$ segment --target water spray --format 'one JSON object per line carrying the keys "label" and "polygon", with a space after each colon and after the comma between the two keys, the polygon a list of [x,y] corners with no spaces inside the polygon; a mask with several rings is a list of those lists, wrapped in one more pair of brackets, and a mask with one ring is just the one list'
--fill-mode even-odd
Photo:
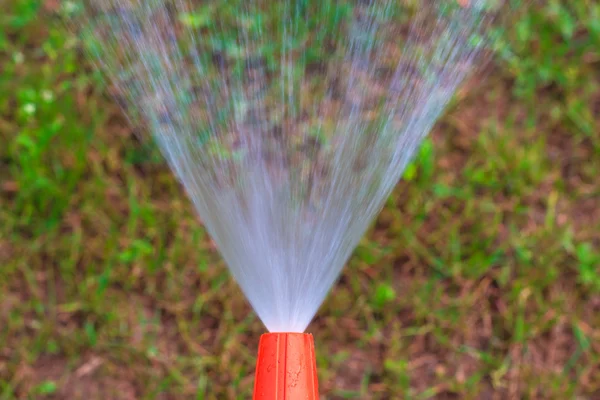
{"label": "water spray", "polygon": [[92,60],[119,90],[118,99],[132,122],[151,134],[186,191],[239,286],[270,333],[261,336],[257,362],[254,398],[267,400],[318,399],[318,388],[313,338],[306,329],[358,243],[382,207],[413,155],[482,53],[491,21],[503,10],[501,0],[429,0],[405,3],[391,0],[211,0],[98,0],[79,3],[65,2],[69,21],[79,33]]}

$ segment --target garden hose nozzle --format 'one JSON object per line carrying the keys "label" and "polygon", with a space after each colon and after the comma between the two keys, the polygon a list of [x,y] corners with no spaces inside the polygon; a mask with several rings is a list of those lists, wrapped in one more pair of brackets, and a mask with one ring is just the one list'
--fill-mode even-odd
{"label": "garden hose nozzle", "polygon": [[255,382],[253,400],[318,400],[318,384],[314,346],[313,334],[297,333],[268,333],[261,336],[259,346],[255,377]]}

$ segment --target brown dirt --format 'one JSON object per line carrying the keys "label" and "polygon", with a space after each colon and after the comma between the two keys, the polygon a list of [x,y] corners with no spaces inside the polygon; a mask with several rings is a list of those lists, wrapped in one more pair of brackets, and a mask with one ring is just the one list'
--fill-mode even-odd
{"label": "brown dirt", "polygon": [[43,357],[34,364],[24,375],[22,390],[30,389],[46,381],[60,382],[61,390],[53,395],[51,399],[64,399],[83,400],[96,399],[125,400],[134,400],[139,398],[139,392],[131,382],[130,371],[112,365],[106,366],[106,361],[97,356],[91,356],[83,359],[79,365],[70,368],[65,360],[59,357]]}

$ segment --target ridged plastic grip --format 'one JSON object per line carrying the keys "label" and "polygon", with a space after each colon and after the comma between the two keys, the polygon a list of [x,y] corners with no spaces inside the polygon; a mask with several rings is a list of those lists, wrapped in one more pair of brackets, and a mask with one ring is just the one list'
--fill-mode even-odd
{"label": "ridged plastic grip", "polygon": [[269,333],[261,336],[259,345],[257,362],[253,400],[319,400],[318,383],[313,334],[295,333]]}

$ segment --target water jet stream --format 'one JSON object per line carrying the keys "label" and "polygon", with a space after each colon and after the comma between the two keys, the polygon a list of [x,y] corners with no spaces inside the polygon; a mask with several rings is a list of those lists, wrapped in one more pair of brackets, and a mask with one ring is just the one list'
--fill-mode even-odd
{"label": "water jet stream", "polygon": [[364,233],[379,212],[413,155],[482,53],[491,22],[504,9],[501,0],[436,1],[348,0],[235,0],[231,1],[155,0],[96,0],[73,4],[64,11],[81,34],[88,53],[116,87],[132,123],[144,126],[153,136],[169,164],[193,202],[209,234],[216,243],[231,272],[269,332],[304,332]]}

